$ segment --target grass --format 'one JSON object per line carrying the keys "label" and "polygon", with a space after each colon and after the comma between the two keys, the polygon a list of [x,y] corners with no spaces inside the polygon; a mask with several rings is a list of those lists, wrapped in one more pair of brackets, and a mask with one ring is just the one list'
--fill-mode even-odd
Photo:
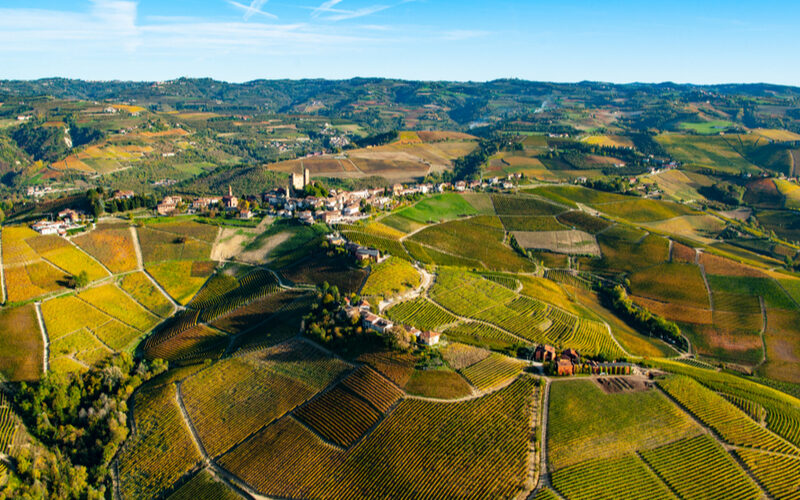
{"label": "grass", "polygon": [[496,215],[491,197],[485,193],[477,193],[465,192],[460,195],[481,215]]}
{"label": "grass", "polygon": [[709,308],[708,294],[699,268],[693,264],[671,263],[664,263],[635,273],[630,276],[631,291],[635,294],[664,302],[684,304],[702,308]]}
{"label": "grass", "polygon": [[466,215],[475,215],[479,213],[470,203],[457,193],[440,193],[424,199],[413,206],[399,210],[396,215],[423,224],[433,221],[440,222],[457,218]]}
{"label": "grass", "polygon": [[409,233],[425,226],[426,224],[412,220],[397,213],[381,218],[381,223],[392,228],[404,233]]}
{"label": "grass", "polygon": [[616,457],[662,445],[681,438],[697,434],[700,430],[689,418],[658,391],[628,392],[606,394],[593,382],[588,380],[555,382],[551,385],[548,433],[548,456],[552,467],[557,470],[591,459]]}
{"label": "grass", "polygon": [[0,371],[4,378],[13,381],[30,381],[38,379],[43,370],[42,361],[44,347],[36,316],[35,307],[31,304],[13,308],[5,308],[0,311],[0,331],[3,339],[0,345]]}
{"label": "grass", "polygon": [[603,257],[589,262],[590,267],[599,271],[632,272],[656,265],[667,261],[669,254],[669,243],[667,239],[650,234],[650,235],[627,226],[617,225],[605,231],[596,237],[601,250]]}
{"label": "grass", "polygon": [[441,399],[454,399],[470,395],[472,392],[470,385],[457,373],[449,369],[443,369],[419,370],[415,370],[411,377],[404,388],[407,393],[419,396]]}
{"label": "grass", "polygon": [[[203,240],[193,238],[184,234],[175,233],[164,230],[160,225],[149,225],[137,228],[144,264],[175,260],[208,260],[211,252],[211,244]],[[216,230],[215,226],[197,224],[202,226]]]}
{"label": "grass", "polygon": [[206,277],[196,277],[192,276],[192,261],[176,261],[174,262],[162,262],[150,264],[146,266],[146,270],[167,292],[173,299],[185,306],[200,289],[206,281]]}
{"label": "grass", "polygon": [[732,122],[724,120],[710,120],[712,121],[694,122],[679,122],[679,129],[692,131],[699,134],[704,134],[708,135],[712,134],[716,134],[730,127],[734,127],[737,125]]}
{"label": "grass", "polygon": [[386,260],[374,266],[373,267],[361,291],[361,295],[368,296],[379,296],[385,298],[396,296],[418,287],[421,280],[419,273],[408,261],[394,257],[391,257]]}
{"label": "grass", "polygon": [[127,227],[115,229],[99,229],[77,236],[73,240],[76,244],[103,264],[114,273],[121,273],[135,270],[137,266],[136,254],[130,231]]}

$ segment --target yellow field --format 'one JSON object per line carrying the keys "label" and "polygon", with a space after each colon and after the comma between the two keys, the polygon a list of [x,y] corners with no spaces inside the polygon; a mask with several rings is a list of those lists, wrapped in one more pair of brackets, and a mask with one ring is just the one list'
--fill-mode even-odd
{"label": "yellow field", "polygon": [[753,130],[753,134],[754,133],[771,140],[780,142],[793,141],[800,141],[800,134],[795,133],[787,130],[777,129],[766,129],[761,128]]}
{"label": "yellow field", "polygon": [[627,137],[615,135],[593,135],[584,138],[583,141],[589,144],[605,147],[633,148],[634,146],[633,142]]}
{"label": "yellow field", "polygon": [[51,164],[51,168],[58,170],[74,170],[78,171],[92,173],[96,171],[74,155],[70,155],[65,159]]}
{"label": "yellow field", "polygon": [[4,266],[34,262],[40,259],[38,255],[25,241],[28,238],[34,237],[39,234],[25,226],[7,226],[2,229],[2,244],[3,262]]}
{"label": "yellow field", "polygon": [[85,327],[93,330],[111,319],[107,315],[85,302],[74,296],[65,296],[42,302],[42,313],[48,334],[51,341]]}
{"label": "yellow field", "polygon": [[89,289],[80,293],[78,297],[102,311],[126,324],[143,332],[148,331],[161,320],[133,300],[113,283]]}
{"label": "yellow field", "polygon": [[86,270],[90,282],[109,276],[108,272],[100,265],[86,254],[71,245],[69,245],[42,253],[42,257],[61,269],[72,275],[77,275]]}
{"label": "yellow field", "polygon": [[416,143],[421,143],[422,141],[416,132],[412,131],[400,131],[396,143],[403,143],[407,144]]}
{"label": "yellow field", "polygon": [[188,303],[206,281],[206,277],[192,277],[192,261],[168,261],[166,262],[156,263],[147,265],[147,272],[178,302],[184,305]]}
{"label": "yellow field", "polygon": [[140,113],[147,110],[144,107],[132,105],[115,104],[110,106],[115,109],[128,112],[132,114],[135,113]]}

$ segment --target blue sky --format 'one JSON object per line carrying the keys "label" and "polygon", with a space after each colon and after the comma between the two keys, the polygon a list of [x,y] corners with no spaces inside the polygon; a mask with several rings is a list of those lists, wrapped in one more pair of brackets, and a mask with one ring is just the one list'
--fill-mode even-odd
{"label": "blue sky", "polygon": [[347,78],[359,75],[436,80],[488,80],[507,77],[562,82],[593,80],[616,82],[690,82],[694,83],[759,82],[800,85],[797,49],[800,45],[800,2],[783,0],[746,1],[623,0],[597,1],[481,0],[93,0],[0,0],[0,78],[34,78],[56,76],[88,79],[165,80],[182,76],[207,77],[237,82],[263,78]]}

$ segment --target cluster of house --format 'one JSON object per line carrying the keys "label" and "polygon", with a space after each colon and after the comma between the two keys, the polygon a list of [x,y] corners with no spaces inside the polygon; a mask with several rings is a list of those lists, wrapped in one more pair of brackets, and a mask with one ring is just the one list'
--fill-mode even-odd
{"label": "cluster of house", "polygon": [[[362,327],[382,334],[392,329],[395,325],[389,320],[371,312],[369,302],[363,298],[357,305],[352,305],[348,299],[345,299],[346,304],[344,308],[344,313],[349,319],[360,318]],[[441,333],[429,330],[421,331],[414,327],[404,326],[407,332],[415,337],[418,342],[424,345],[431,346],[439,343]]]}
{"label": "cluster of house", "polygon": [[377,249],[361,245],[357,243],[348,241],[338,234],[329,234],[325,236],[330,245],[342,247],[354,257],[357,261],[367,261],[380,262],[382,259],[381,252]]}
{"label": "cluster of house", "polygon": [[568,348],[561,352],[560,357],[557,353],[555,347],[545,344],[539,344],[534,352],[534,360],[544,363],[552,363],[555,374],[562,376],[571,376],[579,373],[590,374],[629,374],[632,366],[630,363],[612,362],[599,362],[587,359],[582,360],[580,355],[576,349]]}
{"label": "cluster of house", "polygon": [[56,220],[41,220],[29,226],[35,231],[43,235],[55,234],[64,235],[67,231],[83,227],[83,223],[87,216],[85,212],[78,210],[66,209],[59,212]]}
{"label": "cluster of house", "polygon": [[27,196],[36,198],[40,198],[44,196],[49,193],[54,192],[53,188],[49,186],[43,186],[38,185],[34,186],[29,186],[27,189]]}

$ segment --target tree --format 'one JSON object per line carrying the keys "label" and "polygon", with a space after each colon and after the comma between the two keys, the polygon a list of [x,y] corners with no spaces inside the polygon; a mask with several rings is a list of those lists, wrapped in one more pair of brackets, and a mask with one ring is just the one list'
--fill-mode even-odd
{"label": "tree", "polygon": [[88,273],[83,269],[78,275],[74,275],[69,278],[69,284],[70,288],[77,289],[85,287],[89,284],[89,280]]}

